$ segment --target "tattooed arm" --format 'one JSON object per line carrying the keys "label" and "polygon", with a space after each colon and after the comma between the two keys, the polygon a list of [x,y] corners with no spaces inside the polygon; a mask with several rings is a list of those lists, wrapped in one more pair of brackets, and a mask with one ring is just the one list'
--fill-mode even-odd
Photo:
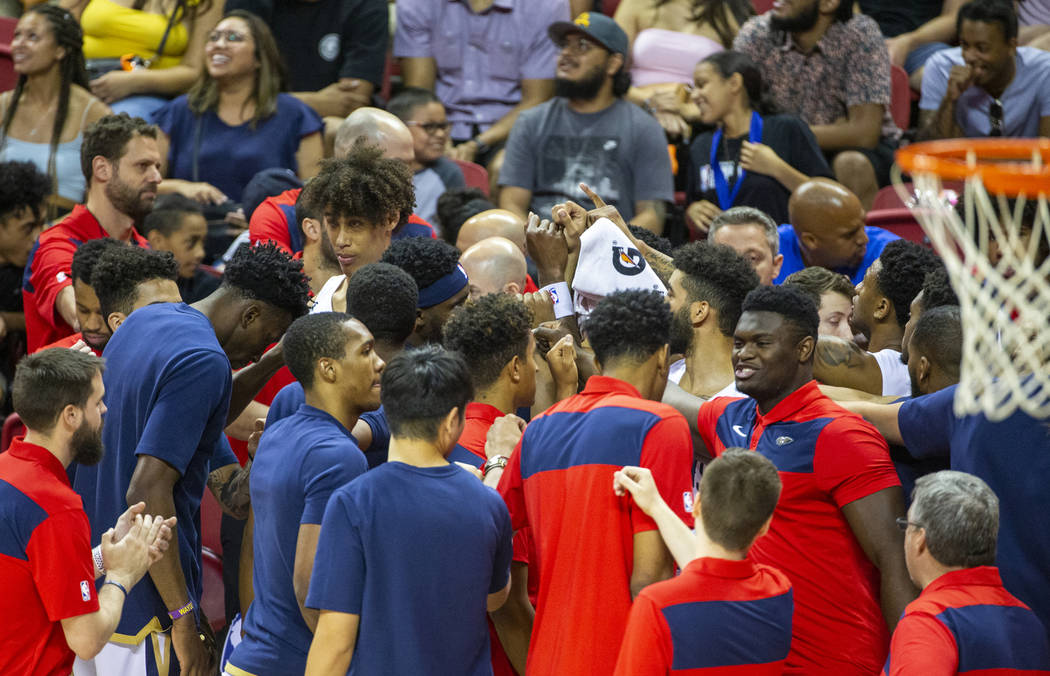
{"label": "tattooed arm", "polygon": [[250,504],[249,483],[249,476],[252,462],[250,458],[243,467],[235,463],[223,466],[211,472],[208,478],[207,485],[224,512],[237,519],[244,519],[248,516]]}
{"label": "tattooed arm", "polygon": [[814,362],[814,378],[825,385],[849,388],[876,395],[882,395],[882,376],[881,369],[875,357],[852,342],[836,337],[822,336],[818,339]]}

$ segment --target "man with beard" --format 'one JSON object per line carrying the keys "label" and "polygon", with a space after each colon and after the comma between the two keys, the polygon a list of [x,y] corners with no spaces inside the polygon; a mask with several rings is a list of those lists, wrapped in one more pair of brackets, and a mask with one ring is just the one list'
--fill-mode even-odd
{"label": "man with beard", "polygon": [[41,347],[73,333],[78,329],[74,292],[71,276],[71,263],[76,247],[89,240],[104,237],[144,247],[149,244],[134,228],[152,208],[161,178],[161,158],[157,143],[157,128],[141,119],[122,114],[105,116],[84,130],[80,162],[88,185],[85,204],[76,206],[66,218],[41,234],[29,258],[23,280],[23,295],[27,334],[27,351],[32,352]]}
{"label": "man with beard", "polygon": [[673,200],[673,182],[665,135],[657,120],[623,98],[631,81],[626,65],[628,42],[626,34],[611,18],[585,11],[572,22],[552,23],[547,33],[560,49],[557,65],[555,98],[523,113],[511,131],[500,176],[500,206],[526,219],[530,210],[542,216],[550,215],[553,205],[571,200],[590,208],[591,203],[578,184],[586,183],[608,203],[616,206],[626,220],[660,235],[664,229],[665,203]]}
{"label": "man with beard", "polygon": [[769,86],[773,102],[781,113],[796,115],[808,123],[821,149],[825,151],[837,179],[855,193],[868,209],[880,186],[887,185],[894,152],[901,134],[890,114],[891,82],[889,54],[877,23],[867,15],[853,15],[853,3],[848,0],[780,0],[772,10],[745,23],[734,41],[733,48],[750,56],[762,71],[763,79]]}
{"label": "man with beard", "polygon": [[315,297],[329,279],[341,273],[338,259],[324,223],[324,181],[310,181],[300,191],[294,205],[294,218],[297,223],[301,241],[301,259],[303,263],[303,272],[309,277],[311,292]]}
{"label": "man with beard", "polygon": [[[54,348],[24,358],[17,368],[12,389],[14,408],[27,428],[25,436],[15,439],[0,459],[0,519],[3,547],[0,559],[0,576],[5,582],[5,592],[0,603],[0,672],[7,674],[69,674],[75,656],[93,658],[116,628],[128,593],[167,546],[175,520],[142,515],[145,504],[133,504],[102,537],[100,546],[90,553],[90,527],[79,497],[71,490],[65,468],[72,462],[88,465],[99,463],[103,455],[101,435],[104,390],[101,359],[72,350]],[[95,581],[104,575],[104,580],[97,591]]]}

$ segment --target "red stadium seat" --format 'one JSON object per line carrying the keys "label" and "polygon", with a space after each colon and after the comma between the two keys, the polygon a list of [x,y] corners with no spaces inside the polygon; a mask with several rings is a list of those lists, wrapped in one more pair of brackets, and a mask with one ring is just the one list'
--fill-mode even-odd
{"label": "red stadium seat", "polygon": [[467,187],[480,189],[487,197],[489,194],[489,175],[485,167],[472,162],[458,160],[454,160],[462,171]]}
{"label": "red stadium seat", "polygon": [[222,550],[220,533],[222,514],[221,508],[211,493],[210,489],[206,489],[200,507],[200,516],[202,536],[202,546],[207,548],[221,556]]}
{"label": "red stadium seat", "polygon": [[11,45],[17,19],[9,17],[0,17],[0,91],[7,91],[13,89],[17,81],[17,76],[14,70],[11,52]]}
{"label": "red stadium seat", "polygon": [[[874,198],[871,210],[876,211],[905,208],[906,206],[901,200],[893,185],[881,188]],[[961,196],[965,187],[963,181],[942,181],[942,188],[945,190],[951,190]],[[911,193],[914,188],[912,182],[906,182],[902,184],[907,193]]]}
{"label": "red stadium seat", "polygon": [[866,225],[879,227],[889,231],[907,240],[929,247],[930,243],[921,226],[910,209],[903,207],[869,211],[866,218]]}
{"label": "red stadium seat", "polygon": [[911,92],[908,73],[899,66],[891,65],[891,99],[890,110],[894,121],[900,129],[905,130],[910,127],[911,103]]}
{"label": "red stadium seat", "polygon": [[17,413],[11,413],[4,421],[0,435],[0,452],[6,451],[14,439],[19,436],[24,434],[26,429]]}
{"label": "red stadium seat", "polygon": [[775,0],[752,0],[752,4],[756,14],[762,14],[772,9]]}
{"label": "red stadium seat", "polygon": [[202,547],[202,597],[201,601],[202,609],[215,633],[219,631],[226,625],[225,612],[224,587],[222,574],[223,566],[221,557],[207,547]]}
{"label": "red stadium seat", "polygon": [[609,17],[613,16],[621,1],[622,0],[602,0],[601,7],[602,13]]}

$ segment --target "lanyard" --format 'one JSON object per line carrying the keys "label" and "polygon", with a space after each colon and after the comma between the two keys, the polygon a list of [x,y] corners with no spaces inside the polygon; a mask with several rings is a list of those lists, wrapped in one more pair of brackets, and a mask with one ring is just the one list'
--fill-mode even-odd
{"label": "lanyard", "polygon": [[[739,192],[747,171],[741,170],[735,181],[731,193],[717,157],[719,147],[723,133],[723,127],[719,127],[715,132],[711,142],[710,159],[710,164],[712,171],[720,208],[724,210],[731,208]],[[762,139],[763,119],[757,112],[752,112],[749,139],[750,143],[760,143]]]}

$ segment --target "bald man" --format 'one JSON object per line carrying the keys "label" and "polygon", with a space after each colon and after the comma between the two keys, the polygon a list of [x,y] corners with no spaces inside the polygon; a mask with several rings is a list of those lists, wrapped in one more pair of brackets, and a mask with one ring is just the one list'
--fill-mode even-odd
{"label": "bald man", "polygon": [[[335,136],[334,146],[336,159],[344,159],[358,141],[381,147],[384,157],[404,161],[411,166],[414,156],[414,145],[411,133],[398,117],[377,108],[366,107],[355,110],[342,121]],[[295,205],[303,189],[295,188],[265,199],[252,213],[249,225],[249,236],[252,244],[262,241],[271,241],[294,254],[303,252],[304,236],[295,212]],[[406,222],[395,229],[391,238],[395,240],[407,237],[436,237],[434,227],[413,213]]]}
{"label": "bald man", "polygon": [[489,237],[467,248],[460,257],[460,262],[467,274],[469,281],[469,298],[473,300],[492,293],[520,294],[525,292],[526,268],[526,260],[518,246],[506,238],[500,237]]}
{"label": "bald man", "polygon": [[774,283],[779,285],[789,274],[810,266],[819,266],[847,275],[855,286],[861,282],[868,267],[878,258],[887,243],[900,237],[880,228],[864,225],[865,212],[857,196],[841,184],[828,179],[812,179],[799,186],[792,194],[788,204],[791,224],[779,226],[780,251],[783,256],[783,263]]}
{"label": "bald man", "polygon": [[462,253],[475,244],[485,239],[495,237],[505,238],[515,244],[524,255],[526,251],[525,223],[516,213],[503,209],[491,209],[477,214],[466,220],[459,231],[456,242],[456,246]]}

